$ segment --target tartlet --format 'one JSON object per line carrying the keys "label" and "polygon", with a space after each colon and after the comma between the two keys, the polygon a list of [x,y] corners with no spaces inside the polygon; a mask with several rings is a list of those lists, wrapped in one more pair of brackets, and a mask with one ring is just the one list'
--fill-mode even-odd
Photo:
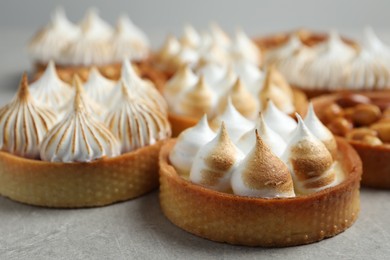
{"label": "tartlet", "polygon": [[323,94],[348,90],[351,91],[381,90],[386,89],[390,86],[389,76],[390,68],[388,61],[390,50],[385,44],[383,44],[370,28],[366,28],[364,35],[364,39],[362,44],[347,38],[339,36],[337,32],[332,31],[328,34],[312,32],[305,30],[299,30],[294,32],[278,34],[271,36],[258,39],[257,43],[261,46],[264,51],[264,64],[273,64],[283,73],[287,80],[292,86],[302,90],[310,97],[314,97]]}
{"label": "tartlet", "polygon": [[150,46],[149,41],[144,33],[137,27],[130,20],[127,16],[121,16],[118,20],[115,30],[99,17],[95,9],[90,9],[86,14],[83,20],[77,25],[70,22],[66,17],[62,9],[58,9],[53,13],[51,22],[35,34],[29,43],[28,50],[33,61],[36,73],[34,78],[38,78],[51,60],[55,62],[57,71],[60,78],[66,82],[71,83],[74,75],[77,74],[85,82],[88,78],[89,72],[92,67],[97,67],[102,75],[110,79],[117,80],[120,78],[120,73],[121,63],[124,58],[130,59],[137,68],[141,76],[152,80],[158,82],[160,77],[157,71],[152,70],[150,59]]}
{"label": "tartlet", "polygon": [[[98,108],[90,92],[84,92],[80,78],[75,77],[73,91],[69,86],[63,85],[72,91],[64,107],[51,108],[49,104],[38,100],[34,95],[45,87],[45,91],[61,90],[58,86],[41,85],[45,82],[40,82],[30,91],[25,73],[21,82],[17,95],[11,103],[0,110],[0,123],[2,138],[0,144],[0,194],[13,200],[33,205],[49,207],[72,208],[102,206],[138,197],[158,187],[158,155],[161,147],[170,135],[170,127],[164,112],[153,100],[154,89],[137,78],[134,71],[129,74],[125,69],[120,83],[112,88],[123,91],[119,99],[115,99],[115,106],[101,101],[100,105],[104,105],[108,108],[113,107],[107,112],[96,114]],[[127,70],[132,67],[128,63]],[[19,118],[26,118],[21,122]]]}
{"label": "tartlet", "polygon": [[[358,153],[363,163],[363,168],[362,185],[377,188],[381,188],[390,189],[390,168],[389,164],[390,156],[390,152],[389,139],[386,139],[387,133],[390,133],[387,122],[386,110],[390,100],[390,92],[377,92],[363,92],[354,94],[348,93],[331,94],[318,97],[312,100],[314,107],[318,114],[321,121],[328,125],[329,129],[335,134],[345,138],[354,148]],[[366,122],[356,122],[366,117],[370,120]],[[358,107],[361,111],[356,110]],[[370,117],[374,117],[371,121]]]}
{"label": "tartlet", "polygon": [[[234,125],[222,123],[217,134],[213,133],[208,126],[205,117],[194,127],[183,132],[178,139],[171,140],[164,145],[160,153],[160,204],[163,212],[170,221],[179,227],[198,236],[215,241],[248,246],[280,247],[307,244],[331,237],[345,230],[354,223],[358,215],[360,207],[359,191],[362,168],[360,158],[351,146],[341,138],[336,138],[321,124],[311,108],[304,122],[298,114],[298,125],[285,115],[275,114],[272,121],[260,115],[256,131],[250,130],[237,139],[237,130]],[[284,150],[279,148],[285,144]]]}

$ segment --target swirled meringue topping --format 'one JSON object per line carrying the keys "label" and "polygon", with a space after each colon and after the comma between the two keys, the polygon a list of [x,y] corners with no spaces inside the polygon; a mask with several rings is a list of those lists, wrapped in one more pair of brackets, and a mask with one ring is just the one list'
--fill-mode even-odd
{"label": "swirled meringue topping", "polygon": [[181,37],[180,42],[183,45],[192,49],[195,49],[199,47],[201,43],[201,37],[194,27],[193,28],[190,24],[184,26],[183,36]]}
{"label": "swirled meringue topping", "polygon": [[50,61],[47,66],[44,72],[39,79],[31,84],[30,89],[31,94],[36,101],[52,109],[57,112],[61,112],[58,110],[70,101],[74,92],[69,85],[61,80],[58,76],[56,71],[54,62]]}
{"label": "swirled meringue topping", "polygon": [[193,72],[189,65],[184,65],[177,71],[171,79],[167,81],[163,90],[163,94],[166,99],[168,104],[170,107],[177,102],[183,93],[192,87],[198,82],[198,78]]}
{"label": "swirled meringue topping", "polygon": [[175,114],[188,116],[196,118],[201,118],[204,114],[211,115],[214,113],[214,109],[216,105],[217,99],[216,94],[212,91],[210,87],[206,82],[203,76],[200,76],[198,82],[191,88],[183,94],[181,100],[173,107],[173,111]]}
{"label": "swirled meringue topping", "polygon": [[63,49],[65,47],[76,39],[79,35],[81,33],[79,28],[68,20],[63,9],[61,8],[57,8],[52,15],[50,24],[45,27],[36,34],[32,39],[29,44],[28,49],[30,56],[35,60],[42,63],[46,63],[52,60],[57,60],[60,56]]}
{"label": "swirled meringue topping", "polygon": [[274,64],[274,65],[278,66],[283,62],[288,59],[301,49],[303,45],[297,33],[293,33],[285,43],[270,50],[266,52],[264,57],[265,63],[270,65]]}
{"label": "swirled meringue topping", "polygon": [[239,164],[244,156],[231,140],[223,122],[215,138],[199,149],[195,157],[190,173],[190,180],[194,183],[219,191],[227,191],[231,188],[230,183],[231,174]]}
{"label": "swirled meringue topping", "polygon": [[135,25],[134,25],[127,15],[122,15],[118,20],[115,32],[114,33],[112,41],[113,51],[113,56],[115,60],[120,61],[126,56],[132,60],[141,60],[146,58],[149,54],[149,50],[150,46],[149,41],[146,35]]}
{"label": "swirled meringue topping", "polygon": [[117,106],[106,118],[105,122],[111,132],[117,137],[121,144],[121,152],[123,153],[130,152],[139,148],[150,145],[167,138],[171,136],[171,131],[169,123],[164,114],[159,111],[159,110],[138,98],[136,94],[130,94],[129,89],[124,81],[122,79],[122,96]]}
{"label": "swirled meringue topping", "polygon": [[233,193],[242,196],[246,196],[268,198],[295,197],[293,182],[289,171],[287,167],[270,149],[260,136],[256,129],[255,134],[255,145],[232,174],[231,183]]}
{"label": "swirled meringue topping", "polygon": [[[279,157],[283,154],[286,148],[286,143],[281,136],[271,129],[265,121],[262,113],[260,112],[259,118],[256,125],[256,130],[259,135],[264,143],[268,146],[275,155]],[[253,148],[256,142],[256,138],[255,131],[252,129],[247,132],[243,134],[240,138],[237,143],[238,148],[246,154]]]}
{"label": "swirled meringue topping", "polygon": [[251,94],[247,89],[243,82],[238,78],[229,92],[219,101],[218,108],[219,112],[223,112],[226,108],[228,102],[229,96],[233,104],[237,111],[245,117],[249,119],[254,120],[256,117],[258,109],[258,103],[256,99]]}
{"label": "swirled meringue topping", "polygon": [[278,109],[271,100],[268,103],[267,108],[264,114],[264,119],[267,124],[286,141],[290,139],[290,135],[295,129],[297,124],[294,119],[293,119],[289,116]]}
{"label": "swirled meringue topping", "polygon": [[390,56],[390,47],[384,44],[375,33],[371,27],[367,27],[364,29],[363,40],[363,44],[364,46],[367,50],[369,52],[378,58],[383,58],[388,59]]}
{"label": "swirled meringue topping", "polygon": [[12,102],[0,109],[0,150],[8,152],[22,157],[35,159],[39,158],[39,149],[42,140],[46,134],[57,121],[56,115],[48,108],[44,106],[40,106],[32,97],[30,94],[28,84],[27,74],[24,73],[21,80],[18,92]]}
{"label": "swirled meringue topping", "polygon": [[198,123],[193,127],[187,129],[180,134],[176,143],[173,149],[170,153],[169,157],[170,161],[181,174],[187,176],[189,173],[192,165],[193,159],[200,148],[210,141],[214,138],[216,134],[212,131],[208,124],[207,115],[204,115]]}
{"label": "swirled meringue topping", "polygon": [[312,134],[305,124],[301,117],[297,114],[298,121],[298,125],[296,129],[293,133],[282,158],[286,163],[289,168],[293,178],[296,193],[301,194],[305,194],[315,192],[336,185],[336,176],[332,156],[323,143]]}
{"label": "swirled meringue topping", "polygon": [[[66,163],[77,162],[88,162],[107,157],[114,157],[120,154],[120,147],[118,142],[112,133],[101,123],[89,114],[84,106],[85,102],[80,92],[76,92],[74,102],[73,111],[68,114],[66,118],[52,128],[47,134],[42,142],[40,155],[42,160],[53,162],[62,162]],[[80,81],[76,75],[76,82]]]}
{"label": "swirled meringue topping", "polygon": [[311,133],[321,141],[322,141],[335,160],[337,153],[337,144],[335,139],[331,131],[326,127],[322,123],[318,118],[314,110],[313,105],[310,101],[308,112],[305,118],[304,122],[306,126],[311,132]]}
{"label": "swirled meringue topping", "polygon": [[111,104],[110,103],[110,94],[111,94],[116,83],[116,82],[108,79],[103,76],[96,67],[92,67],[89,74],[88,81],[84,84],[84,88],[87,95],[98,104],[107,105]]}
{"label": "swirled meringue topping", "polygon": [[250,121],[240,114],[234,106],[230,97],[228,99],[226,108],[222,114],[216,117],[212,120],[211,125],[212,129],[217,129],[221,126],[222,122],[225,122],[226,128],[231,138],[234,142],[238,140],[241,135],[254,127],[254,122]]}

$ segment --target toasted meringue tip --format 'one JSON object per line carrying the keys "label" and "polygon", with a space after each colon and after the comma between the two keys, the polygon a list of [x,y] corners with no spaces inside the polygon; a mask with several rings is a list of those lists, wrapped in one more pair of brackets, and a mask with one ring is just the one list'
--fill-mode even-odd
{"label": "toasted meringue tip", "polygon": [[122,79],[120,80],[121,88],[121,92],[124,98],[128,98],[130,97],[129,93],[128,88],[125,81]]}
{"label": "toasted meringue tip", "polygon": [[23,72],[19,86],[18,94],[18,98],[20,99],[24,99],[28,97],[30,93],[29,91],[28,76],[26,71],[24,72]]}

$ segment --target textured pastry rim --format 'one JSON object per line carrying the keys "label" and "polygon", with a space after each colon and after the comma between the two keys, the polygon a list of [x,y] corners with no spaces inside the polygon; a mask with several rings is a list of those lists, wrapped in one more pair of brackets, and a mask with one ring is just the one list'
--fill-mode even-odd
{"label": "textured pastry rim", "polygon": [[[188,116],[179,115],[172,113],[168,113],[168,119],[171,125],[172,129],[172,137],[176,137],[183,131],[188,128],[193,126],[197,123],[199,119]],[[308,101],[306,96],[303,91],[297,90],[298,89],[293,89],[294,101],[294,105],[297,109],[296,110],[299,114],[303,116],[307,114]],[[294,113],[291,116],[295,117]]]}
{"label": "textured pastry rim", "polygon": [[322,240],[342,232],[352,225],[357,218],[360,209],[359,186],[362,169],[360,158],[350,145],[345,140],[336,137],[339,148],[339,156],[348,172],[348,176],[345,181],[338,185],[313,194],[299,197],[283,199],[266,199],[245,197],[214,191],[192,183],[179,176],[174,167],[169,164],[168,156],[176,141],[175,139],[168,142],[162,147],[159,160],[160,168],[160,205],[165,216],[174,224],[192,234],[214,241],[239,245],[273,247],[281,247],[306,244]]}
{"label": "textured pastry rim", "polygon": [[[390,145],[386,145],[372,146],[358,141],[348,140],[340,136],[352,145],[359,155],[362,161],[363,165],[362,185],[375,188],[390,189]],[[325,107],[344,94],[340,93],[334,93],[332,94],[325,95],[312,99],[313,105],[319,116],[321,119],[321,108]],[[353,92],[370,97],[380,97],[382,98],[386,96],[390,99],[390,91],[366,91],[362,92]]]}
{"label": "textured pastry rim", "polygon": [[102,206],[135,198],[153,190],[158,187],[158,155],[161,147],[165,141],[159,142],[113,158],[104,158],[92,162],[80,163],[58,163],[27,159],[0,150],[0,194],[13,200],[27,204],[39,206],[61,208],[73,208]]}

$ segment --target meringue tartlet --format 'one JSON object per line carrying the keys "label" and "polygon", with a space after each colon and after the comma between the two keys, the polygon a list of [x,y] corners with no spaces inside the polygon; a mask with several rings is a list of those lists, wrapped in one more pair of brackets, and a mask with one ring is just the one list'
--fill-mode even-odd
{"label": "meringue tartlet", "polygon": [[343,137],[355,148],[363,162],[363,169],[362,184],[366,186],[390,189],[390,168],[389,164],[390,156],[390,129],[389,118],[390,112],[389,108],[390,102],[390,92],[377,91],[379,92],[344,93],[325,95],[313,99],[314,106],[322,122],[336,135]]}
{"label": "meringue tartlet", "polygon": [[[108,93],[102,94],[98,86],[89,86],[85,91],[80,79],[75,76],[73,89],[60,81],[53,68],[49,69],[45,78],[36,82],[29,89],[26,73],[22,79],[18,92],[12,102],[0,109],[0,194],[20,202],[40,206],[69,208],[101,206],[138,197],[158,187],[158,156],[160,148],[171,133],[170,127],[163,106],[165,101],[149,83],[144,81],[137,76],[129,62],[124,64],[121,81],[115,85],[111,85],[112,95],[107,100]],[[68,100],[62,104],[55,105],[56,98],[55,91],[62,91],[70,96],[63,96],[60,101]],[[96,70],[93,77],[86,85],[100,80],[101,74]],[[62,89],[55,85],[55,82],[63,84]]]}
{"label": "meringue tartlet", "polygon": [[291,85],[304,91],[310,97],[317,96],[326,93],[345,90],[356,91],[367,91],[388,89],[390,86],[390,66],[388,59],[390,52],[390,48],[383,43],[374,33],[372,29],[367,28],[364,33],[364,40],[360,43],[340,37],[337,32],[331,31],[328,35],[315,33],[306,31],[300,31],[273,36],[259,40],[258,43],[265,49],[264,60],[264,64],[274,64],[286,78]]}
{"label": "meringue tartlet", "polygon": [[224,66],[213,63],[208,64],[195,72],[189,65],[185,65],[178,70],[171,79],[166,82],[162,92],[168,103],[169,119],[171,123],[174,137],[189,127],[195,125],[198,120],[206,113],[211,122],[223,116],[227,122],[229,115],[229,106],[230,102],[247,120],[254,120],[257,116],[259,111],[263,110],[267,104],[267,100],[272,100],[277,107],[281,110],[292,115],[296,112],[306,114],[307,102],[306,97],[302,92],[292,89],[279,72],[272,66],[267,68],[264,72],[254,65],[245,61],[241,61],[228,66]]}
{"label": "meringue tartlet", "polygon": [[[215,241],[241,245],[275,247],[298,245],[315,242],[342,232],[354,223],[358,215],[360,206],[359,185],[362,168],[360,158],[348,143],[340,138],[335,138],[318,119],[311,106],[305,121],[297,114],[298,123],[282,112],[274,113],[271,121],[267,115],[261,114],[255,127],[246,131],[242,128],[240,137],[236,122],[221,122],[217,134],[210,129],[205,115],[195,126],[184,131],[178,138],[170,141],[164,145],[160,153],[160,203],[163,212],[172,223],[193,234]],[[277,110],[270,101],[267,111]]]}
{"label": "meringue tartlet", "polygon": [[154,80],[158,80],[160,76],[156,75],[157,72],[151,70],[149,59],[150,55],[150,44],[146,35],[126,16],[119,17],[115,28],[99,17],[96,9],[89,9],[82,21],[78,24],[74,24],[68,20],[62,9],[57,9],[52,15],[50,23],[36,33],[29,43],[28,48],[29,54],[35,65],[36,73],[35,79],[44,71],[49,61],[54,61],[60,78],[65,81],[71,83],[74,74],[79,75],[83,81],[87,80],[90,69],[94,66],[98,68],[101,74],[108,78],[118,80],[120,76],[121,63],[124,58],[131,60],[138,70],[141,76]]}

